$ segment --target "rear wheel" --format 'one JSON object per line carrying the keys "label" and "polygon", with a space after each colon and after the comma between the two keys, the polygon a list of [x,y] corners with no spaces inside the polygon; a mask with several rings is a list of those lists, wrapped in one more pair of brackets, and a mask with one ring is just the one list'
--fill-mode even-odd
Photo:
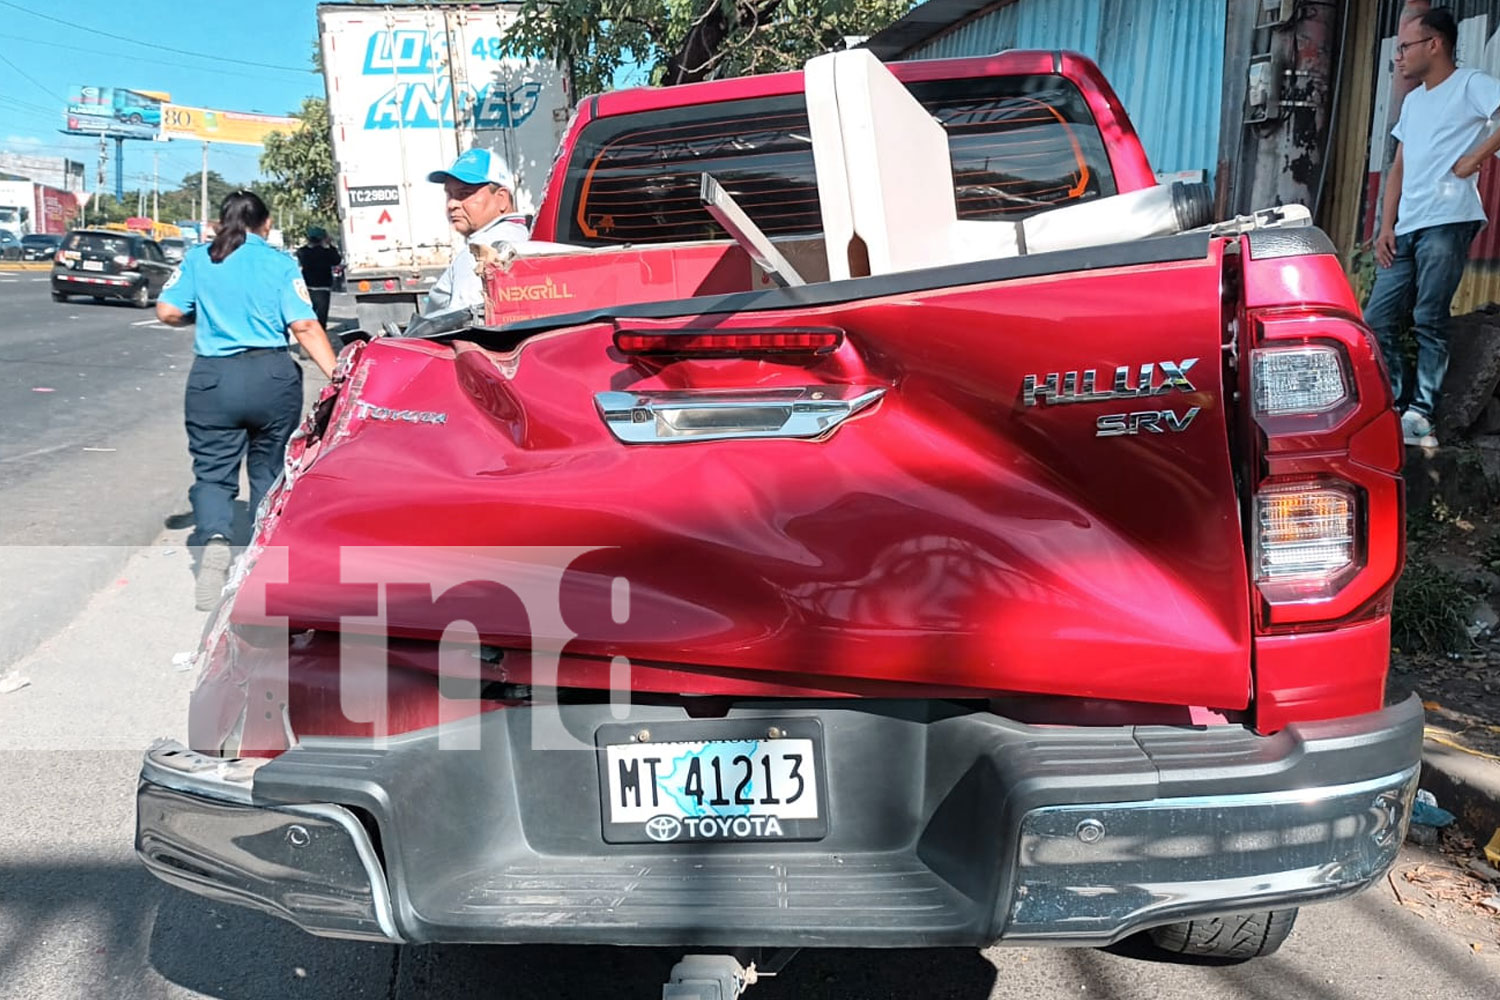
{"label": "rear wheel", "polygon": [[138,308],[147,308],[151,305],[150,288],[148,282],[142,282],[134,291],[130,297],[130,301],[132,305]]}
{"label": "rear wheel", "polygon": [[59,303],[65,303],[69,301],[70,297],[68,294],[54,290],[51,294],[52,300]]}
{"label": "rear wheel", "polygon": [[1277,951],[1292,930],[1298,910],[1292,908],[1189,921],[1153,928],[1147,933],[1157,948],[1173,954],[1241,960],[1269,955]]}

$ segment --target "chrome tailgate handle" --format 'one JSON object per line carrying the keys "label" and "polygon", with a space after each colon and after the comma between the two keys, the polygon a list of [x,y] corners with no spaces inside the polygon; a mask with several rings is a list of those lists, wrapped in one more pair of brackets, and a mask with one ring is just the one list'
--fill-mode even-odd
{"label": "chrome tailgate handle", "polygon": [[816,439],[831,433],[844,421],[880,400],[887,390],[877,386],[825,385],[774,389],[723,390],[608,391],[596,394],[595,401],[604,422],[619,441],[628,444],[644,444],[743,439]]}

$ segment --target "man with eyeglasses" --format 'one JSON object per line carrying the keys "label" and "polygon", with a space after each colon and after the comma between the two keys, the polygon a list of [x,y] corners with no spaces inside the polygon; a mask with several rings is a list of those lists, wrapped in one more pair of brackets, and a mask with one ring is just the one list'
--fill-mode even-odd
{"label": "man with eyeglasses", "polygon": [[455,230],[465,238],[465,243],[428,294],[424,315],[466,306],[476,307],[484,305],[484,288],[476,272],[477,264],[469,246],[476,243],[519,242],[529,239],[523,217],[515,215],[514,180],[509,168],[499,155],[488,150],[475,148],[461,154],[449,169],[431,172],[427,180],[444,185],[448,217]]}
{"label": "man with eyeglasses", "polygon": [[[1403,20],[1398,35],[1395,65],[1404,78],[1416,84],[1404,100],[1393,134],[1399,143],[1387,178],[1380,231],[1374,244],[1379,268],[1365,309],[1365,320],[1379,338],[1389,366],[1397,404],[1407,404],[1401,422],[1405,443],[1436,447],[1433,419],[1449,359],[1448,339],[1451,302],[1461,280],[1472,241],[1487,218],[1476,186],[1480,166],[1500,149],[1500,130],[1487,134],[1487,121],[1500,111],[1500,81],[1474,69],[1455,66],[1457,24],[1449,8],[1436,8]],[[1415,378],[1412,382],[1398,336],[1409,309],[1418,350]]]}

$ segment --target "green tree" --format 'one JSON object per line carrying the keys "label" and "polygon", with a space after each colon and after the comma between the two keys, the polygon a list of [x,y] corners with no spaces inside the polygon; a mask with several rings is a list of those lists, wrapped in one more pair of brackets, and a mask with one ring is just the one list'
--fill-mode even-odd
{"label": "green tree", "polygon": [[305,223],[320,225],[331,231],[337,230],[338,211],[336,169],[331,142],[330,125],[326,100],[310,96],[304,100],[300,111],[294,116],[302,122],[295,131],[288,133],[272,133],[267,139],[260,160],[260,168],[271,180],[260,192],[277,214],[283,217],[294,213],[299,226]]}
{"label": "green tree", "polygon": [[[207,189],[209,209],[208,215],[211,219],[218,217],[218,207],[226,196],[236,190],[236,186],[225,180],[217,171],[209,170],[207,174]],[[184,176],[179,186],[179,191],[194,200],[199,197],[201,189],[201,171],[195,171]]]}
{"label": "green tree", "polygon": [[648,67],[652,84],[670,85],[714,78],[799,68],[809,57],[841,47],[846,37],[871,35],[912,9],[916,0],[524,0],[518,18],[505,36],[511,53],[569,63],[580,93],[607,91],[616,72],[625,65]]}

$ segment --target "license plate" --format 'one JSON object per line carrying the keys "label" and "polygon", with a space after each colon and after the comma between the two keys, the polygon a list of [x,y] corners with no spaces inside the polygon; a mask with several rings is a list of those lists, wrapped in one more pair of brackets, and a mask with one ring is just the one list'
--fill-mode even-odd
{"label": "license plate", "polygon": [[99,261],[82,261],[82,269],[90,271],[104,271],[104,263]]}
{"label": "license plate", "polygon": [[613,843],[690,843],[694,842],[819,839],[827,834],[820,723],[804,719],[783,723],[746,726],[736,721],[715,732],[701,724],[669,724],[665,726],[604,727],[599,735],[604,840]]}

